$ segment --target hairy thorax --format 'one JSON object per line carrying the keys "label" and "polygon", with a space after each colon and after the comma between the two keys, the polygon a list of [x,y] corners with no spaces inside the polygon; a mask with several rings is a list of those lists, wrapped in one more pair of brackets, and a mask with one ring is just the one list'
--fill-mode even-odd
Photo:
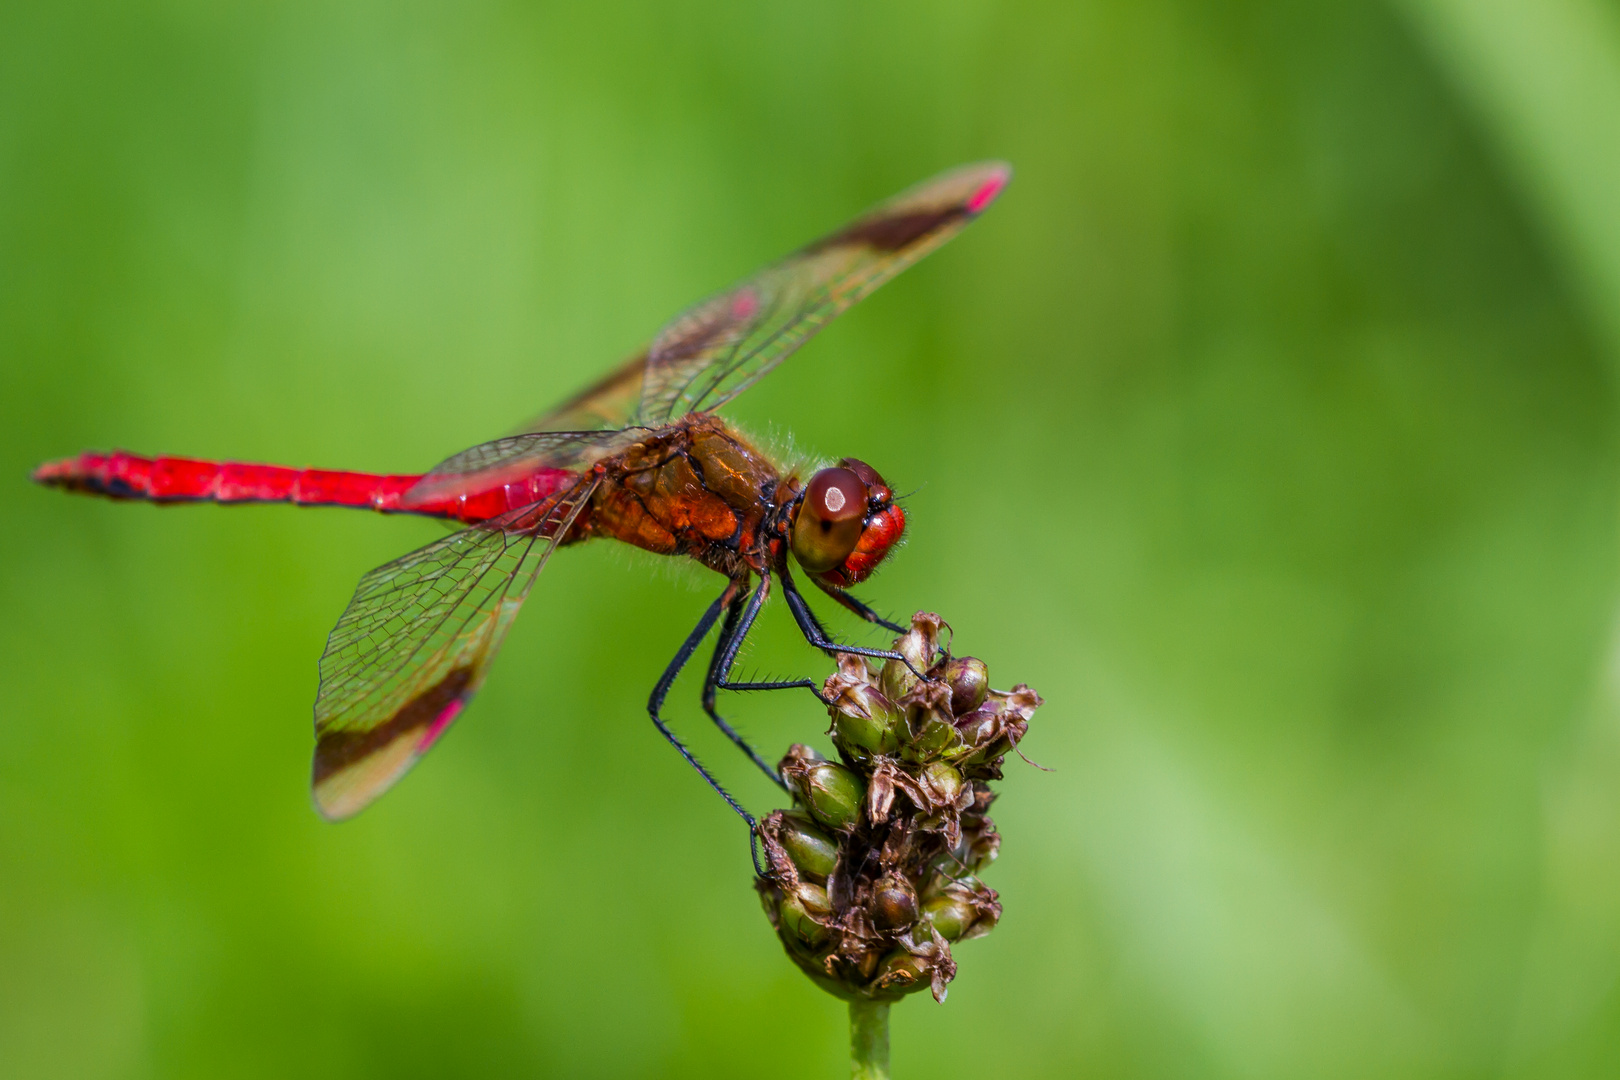
{"label": "hairy thorax", "polygon": [[790,478],[785,484],[773,462],[715,416],[700,414],[655,432],[623,453],[604,476],[591,502],[590,535],[611,537],[658,554],[684,554],[731,578],[762,568],[769,560],[769,539],[762,529],[796,486]]}

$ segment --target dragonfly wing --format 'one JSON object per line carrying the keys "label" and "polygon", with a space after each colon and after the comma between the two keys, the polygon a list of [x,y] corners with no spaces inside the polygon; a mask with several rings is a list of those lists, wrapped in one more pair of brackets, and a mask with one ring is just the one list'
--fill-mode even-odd
{"label": "dragonfly wing", "polygon": [[441,540],[367,573],[330,636],[320,663],[320,684],[315,705],[316,746],[312,771],[313,798],[320,813],[333,821],[354,815],[390,787],[436,742],[479,687],[491,661],[532,584],[589,499],[595,481],[584,481],[552,498]]}
{"label": "dragonfly wing", "polygon": [[[635,423],[658,428],[686,412],[715,409],[731,400],[786,358],[827,323],[915,261],[948,240],[991,204],[1010,178],[1010,167],[993,162],[961,167],[931,179],[879,205],[845,227],[681,314],[663,329],[648,348]],[[632,383],[628,367],[613,377],[619,393]]]}
{"label": "dragonfly wing", "polygon": [[544,470],[583,472],[597,461],[634,443],[641,434],[637,429],[605,431],[541,432],[510,436],[474,446],[438,464],[401,496],[400,507],[409,510],[437,504],[460,495],[476,493],[527,479]]}
{"label": "dragonfly wing", "polygon": [[643,350],[616,368],[598,382],[555,408],[521,426],[514,434],[527,434],[553,432],[582,432],[622,428],[631,422],[640,404],[647,353]]}

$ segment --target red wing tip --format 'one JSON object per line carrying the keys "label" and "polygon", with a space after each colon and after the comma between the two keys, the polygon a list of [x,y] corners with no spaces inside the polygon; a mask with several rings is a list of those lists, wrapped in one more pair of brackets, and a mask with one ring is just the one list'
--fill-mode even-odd
{"label": "red wing tip", "polygon": [[966,208],[969,213],[976,214],[980,213],[992,203],[1006,186],[1010,179],[1012,170],[1009,164],[998,163],[991,167],[990,175],[969,197],[966,203]]}

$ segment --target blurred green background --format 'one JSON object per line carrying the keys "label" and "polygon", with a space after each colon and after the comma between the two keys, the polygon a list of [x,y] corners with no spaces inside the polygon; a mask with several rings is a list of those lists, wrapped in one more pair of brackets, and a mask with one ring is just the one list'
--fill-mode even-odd
{"label": "blurred green background", "polygon": [[[1620,1071],[1620,707],[1609,683],[1620,565],[1615,368],[1620,357],[1620,5],[1613,0],[1304,0],[697,4],[12,2],[0,6],[0,1077],[841,1076],[844,1010],[789,967],[758,910],[739,826],[646,724],[644,694],[718,582],[605,546],[565,551],[537,587],[477,705],[423,767],[361,819],[329,827],[307,805],[309,714],[322,642],[363,571],[442,534],[431,522],[279,507],[161,509],[66,497],[24,482],[36,462],[94,447],[408,472],[497,433],[594,377],[681,307],[941,167],[995,155],[1016,164],[1015,184],[980,224],[845,318],[734,407],[734,419],[792,457],[861,455],[912,496],[910,543],[865,593],[884,611],[940,610],[1001,684],[1027,680],[1046,696],[1025,748],[1055,773],[1012,767],[998,810],[1005,923],[963,948],[948,1004],[912,999],[895,1010],[896,1075],[919,1077],[1583,1077]],[[733,699],[728,713],[772,755],[824,726],[806,697]],[[679,725],[755,809],[778,800],[701,722],[690,677],[677,687]],[[774,604],[748,666],[782,674],[824,671]]]}

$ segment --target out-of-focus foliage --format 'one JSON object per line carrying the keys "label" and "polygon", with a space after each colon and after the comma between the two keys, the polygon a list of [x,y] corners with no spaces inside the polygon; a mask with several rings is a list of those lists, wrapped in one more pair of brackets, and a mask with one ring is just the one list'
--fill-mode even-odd
{"label": "out-of-focus foliage", "polygon": [[[364,570],[440,534],[432,524],[331,511],[117,506],[30,487],[35,462],[96,446],[404,472],[502,431],[613,363],[677,309],[905,185],[959,161],[1005,156],[1020,172],[999,205],[963,237],[865,303],[740,402],[732,415],[788,454],[865,457],[910,496],[911,542],[865,593],[885,611],[940,610],[966,650],[1048,699],[1026,751],[1057,772],[1012,768],[995,813],[1008,853],[986,876],[1006,903],[997,934],[962,947],[949,1002],[896,1008],[893,1057],[907,1076],[1610,1076],[1620,1062],[1620,719],[1603,684],[1616,601],[1616,244],[1604,181],[1614,167],[1615,10],[1606,0],[1133,2],[656,4],[68,3],[0,8],[0,760],[0,1077],[835,1076],[844,1066],[844,1012],[788,964],[756,908],[742,829],[646,724],[644,692],[719,583],[604,547],[565,551],[542,578],[476,706],[412,777],[354,823],[325,826],[306,803],[310,709],[321,642]],[[728,700],[728,711],[771,758],[825,724],[808,696]],[[776,805],[767,784],[703,725],[690,678],[676,688],[682,728],[752,806]],[[748,662],[767,672],[826,675],[775,605]]]}

